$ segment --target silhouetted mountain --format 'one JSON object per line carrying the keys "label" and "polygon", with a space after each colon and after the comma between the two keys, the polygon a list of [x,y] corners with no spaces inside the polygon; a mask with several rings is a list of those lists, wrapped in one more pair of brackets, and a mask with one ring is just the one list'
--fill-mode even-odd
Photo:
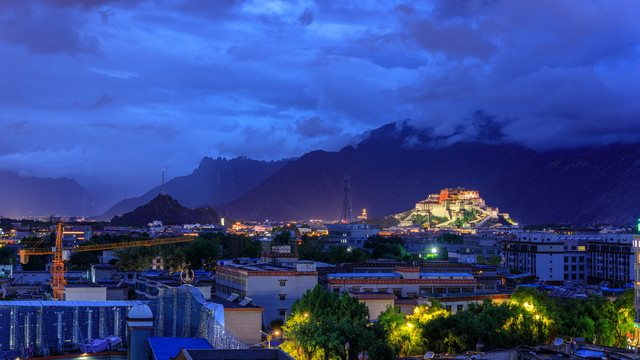
{"label": "silhouetted mountain", "polygon": [[97,200],[95,196],[90,193],[73,180],[65,178],[49,178],[27,177],[8,171],[0,171],[0,215],[5,217],[18,218],[24,218],[32,216],[61,215],[76,216],[80,217],[84,215],[97,213],[104,209],[104,205]]}
{"label": "silhouetted mountain", "polygon": [[636,180],[640,174],[640,145],[617,145],[585,150],[538,152],[516,144],[471,142],[447,143],[449,139],[432,135],[431,131],[417,129],[403,122],[386,125],[363,135],[355,146],[348,146],[337,152],[314,151],[288,163],[271,177],[236,200],[219,208],[225,215],[238,219],[255,220],[306,220],[314,218],[333,220],[340,216],[343,197],[343,174],[350,173],[352,203],[355,217],[365,207],[371,217],[380,217],[410,209],[420,200],[447,187],[462,187],[479,190],[483,198],[521,223],[560,222],[587,224],[598,222],[630,224],[640,215],[640,194],[636,193]]}
{"label": "silhouetted mountain", "polygon": [[[165,183],[165,193],[170,195],[186,206],[193,207],[221,204],[234,200],[272,175],[285,164],[286,160],[274,161],[259,161],[241,157],[234,158],[229,160],[219,157],[215,160],[209,157],[204,157],[201,161],[199,166],[192,174],[175,178]],[[113,216],[122,214],[132,210],[139,206],[149,202],[161,192],[161,186],[157,186],[140,197],[124,199],[96,218],[103,220],[110,220]]]}
{"label": "silhouetted mountain", "polygon": [[220,215],[211,207],[192,209],[183,206],[169,195],[164,195],[160,194],[145,205],[137,208],[133,211],[119,216],[115,216],[110,222],[115,225],[145,225],[155,220],[159,220],[167,225],[197,223],[206,224],[220,224]]}

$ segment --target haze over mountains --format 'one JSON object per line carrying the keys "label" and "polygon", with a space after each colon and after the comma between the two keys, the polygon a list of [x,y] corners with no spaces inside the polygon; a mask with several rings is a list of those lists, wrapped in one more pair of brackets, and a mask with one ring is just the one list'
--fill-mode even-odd
{"label": "haze over mountains", "polygon": [[[404,121],[383,126],[364,134],[354,146],[347,146],[337,152],[313,151],[295,160],[267,162],[244,158],[226,159],[205,157],[192,174],[172,179],[166,183],[165,192],[187,207],[212,205],[225,217],[243,220],[302,220],[316,218],[331,220],[339,218],[342,202],[342,178],[345,173],[350,174],[354,216],[365,207],[370,216],[379,217],[408,210],[431,193],[439,192],[442,188],[459,186],[479,190],[482,197],[522,224],[549,222],[564,222],[582,225],[598,223],[631,224],[640,216],[640,194],[636,190],[637,180],[640,176],[640,144],[614,145],[576,150],[535,151],[516,144],[500,143],[488,133],[479,138],[493,142],[465,141],[449,144],[450,139],[435,136],[427,129],[416,129]],[[60,193],[46,202],[30,201],[14,212],[26,211],[35,207],[57,209],[48,203],[71,199],[67,212],[78,211],[80,195],[90,198],[76,183],[74,188],[52,188],[45,182],[38,185],[38,191]],[[139,197],[121,201],[99,217],[107,220],[149,202],[161,192],[159,186]],[[20,198],[20,191],[30,193],[25,183],[19,187],[2,179],[2,190]],[[5,194],[0,205],[6,209]],[[4,216],[12,216],[5,210],[0,213]]]}
{"label": "haze over mountains", "polygon": [[75,180],[66,178],[42,178],[26,176],[22,176],[14,172],[0,170],[0,216],[14,218],[33,216],[44,216],[50,214],[80,216],[93,214],[104,209],[104,204],[93,195],[79,185]]}

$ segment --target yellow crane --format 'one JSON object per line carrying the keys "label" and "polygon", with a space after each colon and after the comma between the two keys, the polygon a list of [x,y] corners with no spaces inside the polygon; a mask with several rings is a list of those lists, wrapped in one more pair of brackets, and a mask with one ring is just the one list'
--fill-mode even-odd
{"label": "yellow crane", "polygon": [[158,245],[193,241],[197,237],[180,237],[156,239],[144,240],[105,244],[91,244],[67,249],[63,248],[63,223],[58,223],[57,228],[55,247],[51,248],[38,248],[20,249],[18,252],[22,264],[28,263],[29,256],[34,255],[54,255],[51,270],[52,277],[51,284],[54,300],[63,300],[65,286],[66,282],[65,275],[66,271],[64,262],[70,260],[70,253],[102,250],[106,250],[122,248]]}

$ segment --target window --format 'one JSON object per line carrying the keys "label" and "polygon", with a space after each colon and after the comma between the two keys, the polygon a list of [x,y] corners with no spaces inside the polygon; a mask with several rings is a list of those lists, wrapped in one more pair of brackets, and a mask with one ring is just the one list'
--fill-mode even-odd
{"label": "window", "polygon": [[280,294],[279,296],[279,300],[284,301],[286,297],[286,294]]}
{"label": "window", "polygon": [[279,283],[280,286],[282,287],[286,286],[286,281],[284,280],[280,280]]}
{"label": "window", "polygon": [[286,316],[286,309],[279,309],[279,316]]}
{"label": "window", "polygon": [[458,304],[457,307],[457,312],[461,311],[463,310],[463,306],[462,304]]}
{"label": "window", "polygon": [[574,256],[573,255],[571,259],[572,261],[570,262],[575,263],[576,261],[576,257]]}
{"label": "window", "polygon": [[446,305],[446,311],[451,312],[452,308],[452,306],[450,305]]}
{"label": "window", "polygon": [[565,272],[568,271],[568,265],[564,265],[564,270]]}

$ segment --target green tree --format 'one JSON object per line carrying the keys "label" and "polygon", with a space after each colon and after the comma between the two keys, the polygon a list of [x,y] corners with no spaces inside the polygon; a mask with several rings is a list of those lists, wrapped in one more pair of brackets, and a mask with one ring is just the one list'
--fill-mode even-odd
{"label": "green tree", "polygon": [[216,260],[220,259],[221,254],[220,249],[220,244],[215,241],[209,240],[205,238],[200,238],[190,243],[184,250],[186,264],[188,265],[190,269],[201,269],[204,267],[214,265]]}
{"label": "green tree", "polygon": [[91,264],[95,264],[99,262],[98,256],[98,252],[90,251],[92,252],[77,252],[72,254],[69,261],[69,270],[81,270],[85,271],[90,269]]}
{"label": "green tree", "polygon": [[318,285],[312,290],[306,292],[300,299],[295,301],[291,308],[291,313],[282,331],[286,340],[280,347],[295,358],[300,360],[313,359],[340,359],[346,357],[344,346],[349,341],[349,358],[356,358],[359,351],[368,351],[371,357],[377,359],[393,359],[395,355],[389,345],[384,340],[384,329],[378,324],[369,325],[369,316],[367,307],[355,298],[345,293],[341,296],[335,293],[329,293]]}
{"label": "green tree", "polygon": [[2,246],[1,248],[0,246],[0,264],[12,264],[16,263],[16,253],[15,248],[10,247],[6,246]]}

